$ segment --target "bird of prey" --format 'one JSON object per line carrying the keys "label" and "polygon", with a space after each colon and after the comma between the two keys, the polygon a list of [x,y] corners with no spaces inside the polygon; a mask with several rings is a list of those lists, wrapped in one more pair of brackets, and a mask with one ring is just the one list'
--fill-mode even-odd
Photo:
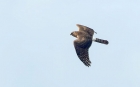
{"label": "bird of prey", "polygon": [[88,27],[83,25],[77,24],[77,26],[79,29],[79,31],[74,31],[69,35],[71,35],[77,38],[78,39],[74,40],[74,45],[76,52],[76,53],[79,58],[85,65],[89,67],[90,65],[91,67],[91,60],[90,62],[88,51],[91,45],[92,45],[92,41],[94,41],[100,43],[108,45],[106,44],[110,43],[106,40],[101,39],[97,38],[92,39],[94,38],[93,37],[94,33],[96,33],[94,30]]}

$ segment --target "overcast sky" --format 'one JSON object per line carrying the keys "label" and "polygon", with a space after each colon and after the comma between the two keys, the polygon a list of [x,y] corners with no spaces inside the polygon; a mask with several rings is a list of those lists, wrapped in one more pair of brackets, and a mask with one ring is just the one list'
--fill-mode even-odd
{"label": "overcast sky", "polygon": [[[0,87],[140,87],[140,38],[140,0],[1,0],[0,3]],[[104,45],[99,43],[93,42],[89,50],[89,54],[91,62],[92,62],[91,67],[86,67],[79,59],[76,54],[73,44],[74,37],[70,36],[70,32],[78,30],[76,24],[81,24],[92,28],[98,33],[93,36],[102,39],[106,39],[109,41],[109,45]]]}

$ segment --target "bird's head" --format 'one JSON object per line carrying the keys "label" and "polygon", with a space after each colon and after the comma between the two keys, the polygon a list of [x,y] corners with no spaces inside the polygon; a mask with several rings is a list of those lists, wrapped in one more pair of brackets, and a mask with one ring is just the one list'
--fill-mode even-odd
{"label": "bird's head", "polygon": [[70,36],[71,35],[75,37],[77,37],[77,33],[78,32],[75,31],[71,32]]}

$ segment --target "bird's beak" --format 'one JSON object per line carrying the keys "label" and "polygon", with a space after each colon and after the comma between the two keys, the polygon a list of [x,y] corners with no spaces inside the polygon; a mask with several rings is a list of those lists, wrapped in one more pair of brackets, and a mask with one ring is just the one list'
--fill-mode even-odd
{"label": "bird's beak", "polygon": [[69,34],[72,35],[74,33]]}

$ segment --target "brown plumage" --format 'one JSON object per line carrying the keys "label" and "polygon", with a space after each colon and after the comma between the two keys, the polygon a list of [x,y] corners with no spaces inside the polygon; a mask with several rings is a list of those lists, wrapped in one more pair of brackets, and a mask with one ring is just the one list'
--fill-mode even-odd
{"label": "brown plumage", "polygon": [[79,31],[75,31],[70,34],[78,39],[74,40],[74,46],[77,54],[79,58],[86,66],[90,66],[91,62],[89,59],[89,57],[88,50],[92,43],[93,33],[94,35],[94,30],[82,25],[77,24],[78,28],[79,26]]}
{"label": "brown plumage", "polygon": [[91,45],[92,45],[92,41],[99,42],[100,43],[107,44],[108,42],[109,41],[105,42],[107,41],[102,41],[102,39],[98,39],[98,38],[93,39],[93,38],[94,33],[96,33],[94,30],[88,27],[78,24],[77,25],[79,29],[79,31],[75,31],[70,34],[78,39],[74,40],[74,45],[77,55],[82,62],[87,66],[89,67],[91,64],[91,60],[90,62],[88,51]]}

